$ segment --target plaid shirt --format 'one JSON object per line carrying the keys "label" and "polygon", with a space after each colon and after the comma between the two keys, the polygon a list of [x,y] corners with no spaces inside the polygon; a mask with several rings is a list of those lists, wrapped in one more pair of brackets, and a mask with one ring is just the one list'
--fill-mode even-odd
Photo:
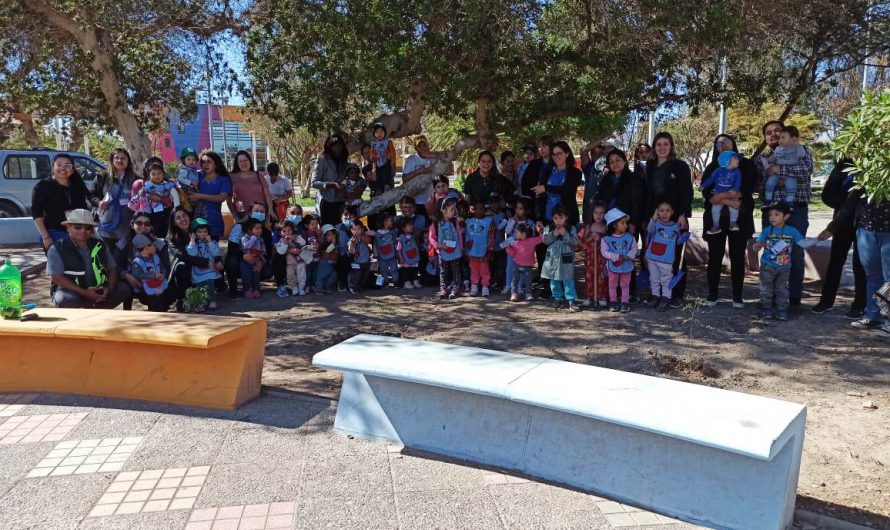
{"label": "plaid shirt", "polygon": [[[780,166],[780,176],[789,176],[797,178],[797,186],[794,203],[807,203],[811,202],[813,195],[811,184],[811,178],[813,171],[814,164],[811,152],[805,145],[806,156],[796,164],[787,166]],[[762,194],[767,177],[766,172],[768,167],[770,167],[769,159],[773,154],[771,149],[768,148],[759,155],[755,161],[758,172],[759,179],[757,188]],[[785,195],[784,187],[778,188],[774,191],[774,201],[780,202],[784,201]]]}

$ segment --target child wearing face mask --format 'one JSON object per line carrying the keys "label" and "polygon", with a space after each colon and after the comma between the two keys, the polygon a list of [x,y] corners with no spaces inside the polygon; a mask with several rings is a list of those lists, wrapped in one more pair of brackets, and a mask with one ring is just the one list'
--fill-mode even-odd
{"label": "child wearing face mask", "polygon": [[258,221],[262,229],[262,236],[265,243],[265,248],[271,249],[273,245],[273,240],[266,214],[266,207],[262,202],[257,202],[252,205],[251,214],[243,221],[234,225],[229,234],[225,263],[230,299],[235,300],[239,298],[238,281],[241,271],[241,263],[243,254],[241,245],[243,237],[246,233],[243,226],[245,221],[250,220]]}

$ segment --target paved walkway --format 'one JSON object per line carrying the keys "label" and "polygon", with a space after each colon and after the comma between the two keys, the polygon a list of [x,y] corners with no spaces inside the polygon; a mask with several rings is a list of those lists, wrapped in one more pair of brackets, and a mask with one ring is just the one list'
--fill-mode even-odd
{"label": "paved walkway", "polygon": [[406,528],[428,529],[561,528],[598,529],[616,528],[679,529],[693,527],[605,499],[493,471],[408,452],[388,444],[347,438],[331,432],[336,403],[313,398],[264,396],[238,410],[230,412],[108,399],[46,394],[6,395],[0,396],[0,528],[119,529]]}

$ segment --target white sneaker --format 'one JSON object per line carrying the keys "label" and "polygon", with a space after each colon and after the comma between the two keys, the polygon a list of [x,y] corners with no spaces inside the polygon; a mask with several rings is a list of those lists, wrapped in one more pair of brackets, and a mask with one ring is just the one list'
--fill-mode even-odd
{"label": "white sneaker", "polygon": [[469,296],[473,297],[474,296],[478,296],[479,294],[479,290],[478,285],[472,285],[470,288],[469,292]]}
{"label": "white sneaker", "polygon": [[419,289],[423,287],[423,285],[420,280],[414,280],[413,284],[415,288]]}
{"label": "white sneaker", "polygon": [[297,287],[289,287],[289,290],[292,296],[298,296],[299,294],[299,288]]}
{"label": "white sneaker", "polygon": [[299,291],[299,296],[305,296],[309,294],[307,288],[303,287],[298,287]]}
{"label": "white sneaker", "polygon": [[733,301],[732,303],[732,307],[736,309],[743,309],[745,308],[745,304],[742,302],[737,301]]}
{"label": "white sneaker", "polygon": [[719,301],[715,299],[716,300],[706,300],[705,302],[705,306],[712,308],[718,306],[719,302]]}
{"label": "white sneaker", "polygon": [[414,287],[412,283],[410,282],[405,282],[404,284],[404,288],[407,289],[414,289]]}
{"label": "white sneaker", "polygon": [[481,291],[481,295],[484,297],[488,297],[490,296],[490,292],[489,287],[485,287],[483,286]]}

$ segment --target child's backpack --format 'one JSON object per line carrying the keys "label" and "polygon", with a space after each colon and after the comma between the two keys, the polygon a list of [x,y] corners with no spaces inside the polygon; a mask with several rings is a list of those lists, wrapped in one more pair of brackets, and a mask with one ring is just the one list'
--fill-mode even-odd
{"label": "child's backpack", "polygon": [[134,181],[131,190],[131,197],[128,204],[129,209],[135,213],[150,213],[151,210],[148,198],[143,194],[144,180],[138,179]]}

